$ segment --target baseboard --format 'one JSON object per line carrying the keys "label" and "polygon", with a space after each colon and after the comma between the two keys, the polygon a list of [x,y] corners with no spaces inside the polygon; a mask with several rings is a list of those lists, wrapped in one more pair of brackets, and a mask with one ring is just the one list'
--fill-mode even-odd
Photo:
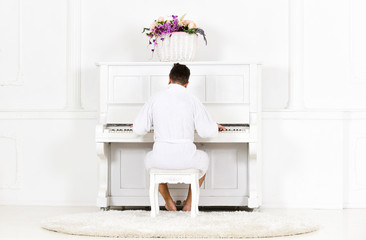
{"label": "baseboard", "polygon": [[78,206],[93,207],[97,207],[97,206],[96,202],[84,202],[76,201],[64,202],[44,201],[36,201],[20,202],[16,202],[0,201],[0,205],[15,206]]}
{"label": "baseboard", "polygon": [[265,203],[261,205],[261,207],[266,208],[279,208],[306,209],[343,209],[343,208],[342,204],[338,204],[332,203],[328,204],[320,203],[314,203],[310,204],[304,203],[293,203],[289,204],[279,203]]}
{"label": "baseboard", "polygon": [[343,208],[348,209],[366,209],[366,203],[345,203],[343,206]]}

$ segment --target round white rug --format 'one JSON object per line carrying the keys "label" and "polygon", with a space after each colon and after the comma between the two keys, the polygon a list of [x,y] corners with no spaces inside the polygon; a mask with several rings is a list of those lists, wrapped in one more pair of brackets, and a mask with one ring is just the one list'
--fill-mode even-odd
{"label": "round white rug", "polygon": [[107,237],[114,237],[155,238],[159,237],[164,238],[243,238],[274,237],[301,234],[316,231],[319,227],[310,220],[300,217],[253,212],[238,211],[234,212],[200,212],[196,218],[191,218],[189,212],[184,212],[180,211],[176,212],[160,211],[160,215],[154,218],[150,218],[150,212],[141,210],[130,210],[122,211],[110,210],[112,211],[72,214],[54,217],[46,219],[41,223],[42,227],[48,230],[70,234],[81,235]]}

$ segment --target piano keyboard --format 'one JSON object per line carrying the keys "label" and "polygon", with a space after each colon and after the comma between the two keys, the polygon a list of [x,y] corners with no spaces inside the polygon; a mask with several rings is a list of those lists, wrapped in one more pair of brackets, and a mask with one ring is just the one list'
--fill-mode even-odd
{"label": "piano keyboard", "polygon": [[[130,126],[133,124],[107,124],[106,129],[107,132],[110,133],[133,133],[133,128]],[[220,133],[229,132],[247,132],[249,129],[249,124],[220,124],[226,128],[224,131],[220,131]],[[154,132],[153,128],[151,131],[150,129],[150,133],[152,133]]]}

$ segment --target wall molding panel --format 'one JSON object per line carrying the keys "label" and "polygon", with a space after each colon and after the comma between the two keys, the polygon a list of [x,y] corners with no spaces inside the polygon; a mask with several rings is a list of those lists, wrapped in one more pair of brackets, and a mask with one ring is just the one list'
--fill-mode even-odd
{"label": "wall molding panel", "polygon": [[81,98],[81,0],[68,0],[67,3],[67,102],[65,108],[68,109],[82,109]]}
{"label": "wall molding panel", "polygon": [[350,175],[354,176],[354,180],[352,188],[355,190],[362,190],[366,191],[366,175],[365,177],[366,167],[365,161],[366,153],[366,136],[355,136],[354,139],[353,143],[354,143],[352,154],[353,156],[351,160],[352,162],[352,174]]}
{"label": "wall molding panel", "polygon": [[365,157],[366,159],[366,129],[363,121],[347,121],[347,127],[349,130],[347,138],[349,140],[345,142],[346,153],[345,158],[345,164],[344,172],[345,176],[344,183],[344,208],[366,208],[366,178],[364,173],[366,168]]}
{"label": "wall molding panel", "polygon": [[19,178],[20,180],[19,163],[19,142],[18,138],[14,135],[7,134],[3,133],[0,133],[0,142],[1,144],[0,149],[2,150],[0,154],[0,189],[20,189],[20,183]]}
{"label": "wall molding panel", "polygon": [[286,120],[362,120],[366,121],[366,111],[354,111],[336,110],[327,109],[323,110],[309,110],[297,111],[293,110],[271,111],[266,111],[262,112],[262,118],[265,120],[271,119]]}
{"label": "wall molding panel", "polygon": [[[366,40],[366,36],[364,35],[357,34],[357,30],[363,32],[364,24],[363,24],[366,20],[364,13],[364,9],[362,5],[357,7],[357,2],[365,4],[363,0],[349,0],[349,48],[350,60],[349,64],[350,70],[350,82],[354,84],[366,83],[366,72],[365,68],[366,60],[366,48],[364,43]],[[356,11],[359,11],[357,15]],[[357,60],[359,61],[357,64]]]}
{"label": "wall molding panel", "polygon": [[[9,86],[20,86],[24,85],[23,78],[23,74],[22,70],[23,66],[23,48],[22,50],[23,34],[22,36],[23,28],[22,17],[23,13],[22,8],[23,4],[23,0],[18,0],[17,3],[18,3],[18,7],[17,11],[18,17],[17,16],[18,21],[17,28],[18,38],[17,36],[18,44],[17,42],[18,47],[18,51],[17,55],[18,61],[17,68],[17,72],[14,77],[14,80],[6,79],[1,79],[0,77],[0,87]],[[3,46],[0,46],[0,58],[1,56],[1,47]]]}
{"label": "wall molding panel", "polygon": [[289,0],[289,68],[289,81],[288,102],[287,109],[294,110],[304,109],[304,82],[303,78],[304,58],[304,0]]}
{"label": "wall molding panel", "polygon": [[51,110],[33,110],[35,111],[30,110],[26,111],[26,110],[15,111],[17,110],[9,111],[0,111],[0,120],[15,119],[97,119],[97,112],[95,111],[76,111],[58,110],[60,111],[49,109]]}
{"label": "wall molding panel", "polygon": [[[95,111],[88,111],[82,108],[81,103],[81,0],[68,0],[67,5],[67,43],[66,41],[67,49],[66,57],[67,61],[67,102],[63,110],[54,108],[50,109],[22,109],[0,110],[0,120],[13,119],[96,119],[97,115]],[[19,18],[19,68],[18,76],[17,80],[8,82],[0,80],[0,86],[18,86],[23,85],[22,70],[22,24],[22,0],[18,0],[19,6],[18,10]]]}

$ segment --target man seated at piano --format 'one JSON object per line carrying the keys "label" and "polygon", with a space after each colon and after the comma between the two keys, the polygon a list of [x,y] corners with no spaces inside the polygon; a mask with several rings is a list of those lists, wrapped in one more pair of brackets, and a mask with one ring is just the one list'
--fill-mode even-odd
{"label": "man seated at piano", "polygon": [[[208,155],[203,151],[197,150],[194,142],[194,133],[196,129],[199,136],[205,138],[214,136],[219,131],[226,130],[223,126],[214,122],[205,108],[198,98],[191,94],[186,89],[189,83],[190,69],[185,65],[177,63],[172,68],[169,75],[169,83],[166,89],[158,93],[149,99],[147,103],[143,106],[133,124],[133,133],[140,135],[144,135],[148,133],[153,125],[154,129],[154,141],[153,150],[146,155],[144,162],[147,169],[153,168],[164,169],[187,169],[192,168],[200,170],[199,183],[200,187],[204,180],[209,163]],[[170,211],[177,211],[176,205],[171,196],[166,183],[159,185],[159,191],[165,201],[165,208]],[[183,211],[191,211],[191,191],[190,186],[187,197],[183,204]]]}

